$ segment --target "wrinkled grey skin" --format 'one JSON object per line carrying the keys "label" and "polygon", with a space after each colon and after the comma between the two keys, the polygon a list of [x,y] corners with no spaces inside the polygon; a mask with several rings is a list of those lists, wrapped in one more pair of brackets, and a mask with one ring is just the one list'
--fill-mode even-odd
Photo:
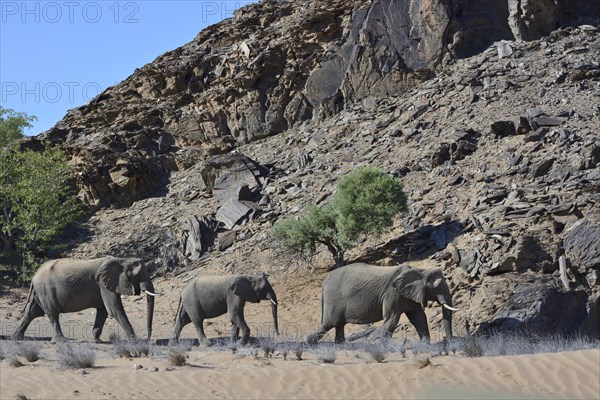
{"label": "wrinkled grey skin", "polygon": [[[143,291],[155,292],[148,271],[139,258],[122,258],[106,257],[91,260],[61,259],[46,262],[38,270],[32,280],[27,304],[18,326],[12,336],[16,339],[21,339],[33,319],[47,314],[54,328],[53,342],[65,340],[59,322],[59,314],[64,313],[76,312],[89,308],[96,308],[96,316],[93,328],[93,337],[98,342],[108,314],[116,319],[129,338],[135,338],[135,333],[126,315],[121,299],[121,295],[138,295]],[[151,336],[154,301],[152,296],[147,295],[147,324],[148,340]]]}
{"label": "wrinkled grey skin", "polygon": [[[395,267],[383,267],[357,263],[330,272],[324,281],[322,291],[322,322],[318,329],[306,338],[308,344],[315,344],[332,328],[336,329],[335,339],[337,343],[345,342],[344,327],[347,323],[366,324],[384,320],[383,325],[375,331],[384,337],[391,337],[398,324],[401,314],[405,314],[416,329],[421,339],[429,340],[428,322],[424,310],[429,300],[452,307],[452,300],[449,289],[440,269],[434,268],[412,268],[406,265]],[[451,321],[452,317],[451,311],[443,307],[443,315],[446,337],[452,337]]]}
{"label": "wrinkled grey skin", "polygon": [[271,303],[275,332],[278,336],[277,305],[277,299],[274,291],[266,276],[262,275],[242,275],[240,276],[201,276],[190,282],[182,292],[177,312],[174,331],[171,339],[173,343],[178,341],[182,328],[190,322],[194,324],[201,344],[208,343],[203,327],[204,319],[214,318],[227,313],[231,324],[231,341],[238,341],[239,331],[242,330],[241,344],[246,343],[251,335],[243,313],[246,302],[257,303],[261,300],[269,300]]}

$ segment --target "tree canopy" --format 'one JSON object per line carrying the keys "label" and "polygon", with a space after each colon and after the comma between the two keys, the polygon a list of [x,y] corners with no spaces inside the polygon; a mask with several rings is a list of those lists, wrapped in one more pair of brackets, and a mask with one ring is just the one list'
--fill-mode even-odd
{"label": "tree canopy", "polygon": [[24,135],[24,128],[32,127],[31,122],[35,121],[37,118],[22,112],[16,112],[10,109],[7,109],[0,106],[0,147],[8,145],[23,137]]}
{"label": "tree canopy", "polygon": [[[35,265],[35,257],[47,250],[52,241],[65,227],[78,219],[81,213],[81,209],[77,200],[73,194],[70,179],[70,170],[63,152],[59,150],[48,149],[41,151],[21,150],[17,143],[0,146],[0,259],[13,264],[20,259],[24,265]],[[15,123],[7,119],[0,121],[0,132],[15,132]],[[28,275],[21,278],[27,279]]]}
{"label": "tree canopy", "polygon": [[352,173],[348,174],[339,182],[336,192],[332,197],[329,203],[322,207],[309,206],[305,216],[297,220],[293,218],[287,218],[274,225],[272,235],[286,247],[294,251],[311,253],[315,252],[318,244],[324,245],[331,252],[337,267],[342,266],[344,262],[344,254],[346,250],[354,247],[361,236],[381,234],[393,225],[393,218],[400,212],[406,210],[406,198],[400,181],[392,176],[372,167],[360,167]]}

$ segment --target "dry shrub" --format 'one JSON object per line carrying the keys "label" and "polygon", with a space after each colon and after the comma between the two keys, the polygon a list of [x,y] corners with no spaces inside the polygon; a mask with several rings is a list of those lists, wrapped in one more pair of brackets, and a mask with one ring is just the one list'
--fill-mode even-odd
{"label": "dry shrub", "polygon": [[322,363],[331,364],[335,362],[337,354],[337,348],[333,345],[326,345],[317,347],[315,351],[317,356],[317,360]]}
{"label": "dry shrub", "polygon": [[67,344],[69,343],[59,346],[58,353],[58,362],[61,367],[66,368],[78,369],[91,368],[95,367],[96,355],[95,350],[88,344]]}
{"label": "dry shrub", "polygon": [[432,365],[432,364],[429,357],[422,357],[424,358],[419,358],[416,360],[416,364],[419,369],[421,369]]}
{"label": "dry shrub", "polygon": [[384,361],[387,355],[387,349],[382,345],[370,345],[365,348],[365,350],[369,355],[374,362],[380,363]]}
{"label": "dry shrub", "polygon": [[23,364],[19,359],[17,356],[13,355],[8,357],[7,356],[7,361],[10,366],[15,368],[22,367],[23,365]]}
{"label": "dry shrub", "polygon": [[141,357],[148,356],[150,352],[150,347],[148,343],[144,341],[136,340],[131,341],[119,341],[113,342],[113,349],[116,354],[120,357],[129,358],[136,358]]}
{"label": "dry shrub", "polygon": [[183,346],[174,346],[169,349],[169,354],[168,358],[169,362],[172,366],[183,366],[187,364],[187,355],[188,349]]}

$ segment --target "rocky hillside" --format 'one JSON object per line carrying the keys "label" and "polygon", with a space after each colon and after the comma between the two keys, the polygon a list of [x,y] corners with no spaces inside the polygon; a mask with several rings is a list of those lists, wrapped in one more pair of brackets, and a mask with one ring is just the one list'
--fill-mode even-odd
{"label": "rocky hillside", "polygon": [[[95,212],[73,244],[72,255],[135,254],[148,258],[159,274],[177,274],[193,268],[228,272],[268,271],[276,275],[310,262],[290,259],[269,238],[269,229],[280,216],[300,215],[308,204],[325,204],[340,177],[360,165],[374,165],[401,178],[410,201],[409,211],[397,219],[394,229],[383,237],[364,241],[350,255],[350,259],[389,264],[406,261],[444,267],[460,311],[455,314],[456,332],[522,329],[565,332],[580,330],[599,337],[600,201],[600,56],[599,3],[585,0],[560,3],[542,0],[354,1],[272,1],[243,8],[232,18],[202,31],[193,42],[163,55],[84,106],[71,111],[60,123],[37,138],[66,149],[71,156],[82,200]],[[309,264],[318,267],[330,264],[327,253],[319,253]],[[442,316],[432,315],[434,327]]]}

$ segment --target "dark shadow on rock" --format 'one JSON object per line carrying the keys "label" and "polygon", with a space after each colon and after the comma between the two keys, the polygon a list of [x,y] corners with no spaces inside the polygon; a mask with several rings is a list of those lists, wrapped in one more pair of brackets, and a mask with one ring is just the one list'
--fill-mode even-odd
{"label": "dark shadow on rock", "polygon": [[461,235],[463,231],[463,227],[461,223],[457,221],[447,221],[437,225],[425,225],[416,229],[388,242],[382,246],[368,251],[366,255],[352,262],[361,262],[372,263],[387,257],[391,258],[398,263],[424,259],[446,248],[448,244]]}

